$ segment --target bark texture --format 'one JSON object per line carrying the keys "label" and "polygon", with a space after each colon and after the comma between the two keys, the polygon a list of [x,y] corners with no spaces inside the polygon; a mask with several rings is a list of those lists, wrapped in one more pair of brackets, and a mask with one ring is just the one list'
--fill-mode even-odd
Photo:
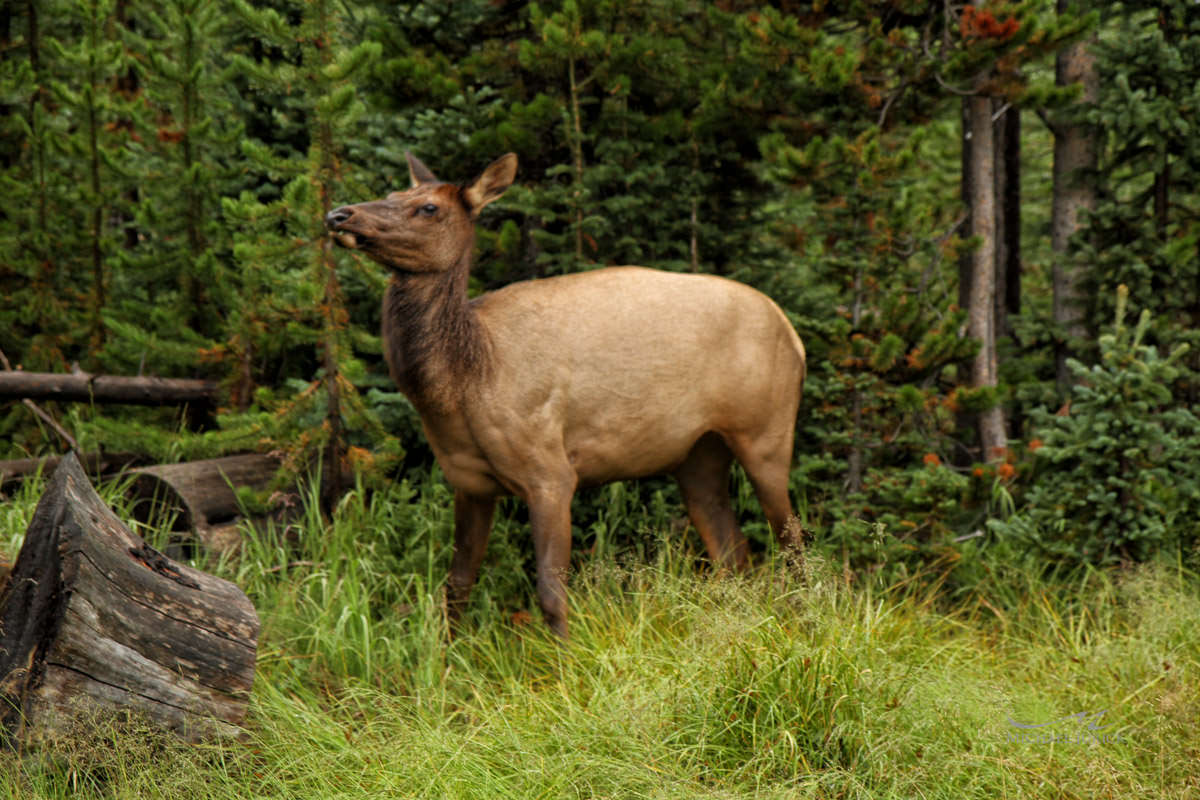
{"label": "bark texture", "polygon": [[218,388],[216,383],[201,380],[93,375],[85,373],[35,373],[16,370],[0,372],[0,399],[9,398],[145,405],[162,405],[187,403],[209,406],[215,405]]}
{"label": "bark texture", "polygon": [[[973,388],[997,387],[998,383],[998,361],[996,345],[996,268],[997,222],[995,187],[995,148],[991,98],[981,95],[966,98],[967,139],[963,142],[968,154],[966,177],[968,181],[971,235],[979,239],[980,245],[970,254],[970,283],[968,297],[968,335],[980,341],[981,345],[971,364],[971,384]],[[997,405],[980,413],[978,423],[982,459],[988,461],[1001,458],[1007,445],[1007,439],[1002,409]]]}
{"label": "bark texture", "polygon": [[244,513],[239,504],[236,489],[242,486],[257,490],[266,489],[274,478],[280,462],[265,454],[245,454],[207,460],[151,466],[132,470],[135,479],[130,488],[134,499],[133,513],[139,521],[156,527],[166,519],[174,518],[173,530],[192,536],[204,548],[217,553],[224,553],[235,549],[241,541],[236,528]]}
{"label": "bark texture", "polygon": [[51,479],[31,521],[18,559],[0,590],[0,739],[11,745],[61,735],[79,722],[134,712],[192,741],[240,732],[254,675],[259,621],[251,603],[235,585],[172,561],[149,547],[114,515],[92,488],[74,455],[65,457]]}
{"label": "bark texture", "polygon": [[[1065,360],[1071,355],[1070,340],[1086,337],[1082,266],[1070,254],[1070,240],[1085,225],[1086,213],[1096,208],[1095,172],[1097,164],[1097,137],[1094,128],[1081,122],[1060,122],[1054,124],[1054,151],[1051,235],[1054,260],[1052,272],[1053,294],[1053,317],[1064,338],[1056,344],[1056,374],[1060,391],[1065,392],[1072,382]],[[1056,81],[1059,86],[1081,84],[1083,89],[1082,102],[1094,102],[1098,96],[1098,80],[1094,56],[1090,49],[1095,37],[1062,47],[1056,58]],[[1060,0],[1059,11],[1063,11],[1068,3]]]}

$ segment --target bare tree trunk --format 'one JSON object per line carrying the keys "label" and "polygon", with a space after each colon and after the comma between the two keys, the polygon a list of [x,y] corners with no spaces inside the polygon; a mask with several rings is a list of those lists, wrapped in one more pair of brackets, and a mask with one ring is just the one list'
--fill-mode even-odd
{"label": "bare tree trunk", "polygon": [[1021,232],[1022,219],[1021,210],[1021,118],[1019,109],[1010,108],[1005,117],[1005,144],[1004,167],[1006,175],[1004,201],[1006,223],[1006,255],[1004,270],[1006,276],[1004,297],[1007,314],[1014,317],[1021,311],[1021,279],[1022,265]]}
{"label": "bare tree trunk", "polygon": [[[995,100],[997,118],[994,129],[996,168],[995,198],[997,213],[994,310],[996,336],[1015,340],[1016,336],[1012,320],[1020,311],[1021,275],[1021,184],[1020,180],[1021,132],[1020,111],[1002,100]],[[1013,436],[1019,436],[1023,420],[1018,406],[1010,410],[1008,426]]]}
{"label": "bare tree trunk", "polygon": [[581,265],[583,261],[583,230],[582,225],[583,166],[582,129],[579,96],[582,88],[576,77],[576,61],[572,57],[568,62],[568,73],[571,108],[572,134],[572,154],[574,169],[574,185],[572,193],[575,217],[574,246],[577,263]]}
{"label": "bare tree trunk", "polygon": [[[1055,255],[1052,273],[1053,289],[1053,317],[1066,339],[1056,343],[1056,374],[1060,392],[1066,393],[1072,381],[1066,362],[1071,353],[1070,340],[1086,337],[1082,289],[1083,272],[1080,265],[1072,260],[1069,250],[1071,237],[1083,227],[1086,212],[1096,207],[1095,172],[1097,160],[1096,131],[1082,123],[1069,122],[1054,125],[1055,144],[1054,151],[1052,217],[1052,248]],[[1098,93],[1098,79],[1090,47],[1095,37],[1066,46],[1059,51],[1056,61],[1056,80],[1059,87],[1081,83],[1083,88],[1082,102],[1094,102]],[[1068,5],[1066,0],[1059,0],[1058,9],[1061,14]]]}
{"label": "bare tree trunk", "polygon": [[1008,334],[1007,308],[1005,303],[1007,282],[1008,232],[1012,222],[1007,215],[1008,207],[1005,201],[1007,190],[1007,165],[1005,159],[1007,143],[1007,132],[1005,125],[1010,109],[1005,109],[1006,101],[1002,98],[992,98],[994,181],[993,185],[994,231],[994,256],[993,301],[994,335],[1001,337]]}
{"label": "bare tree trunk", "polygon": [[[856,384],[851,393],[851,405],[853,430],[851,447],[847,461],[847,476],[845,482],[845,489],[848,494],[854,494],[861,491],[864,471],[864,459],[862,414],[862,394]],[[852,311],[852,327],[858,328],[862,315],[863,287],[863,272],[860,266],[854,278],[854,303]]]}
{"label": "bare tree trunk", "polygon": [[[692,272],[699,272],[698,223],[699,189],[693,186],[693,195],[691,199],[690,230],[690,267]],[[699,176],[699,148],[693,132],[691,141],[692,159],[692,176],[698,186]]]}
{"label": "bare tree trunk", "polygon": [[[89,186],[91,191],[90,248],[92,272],[92,295],[91,348],[96,351],[103,345],[105,328],[101,317],[106,304],[104,261],[102,243],[104,206],[101,193],[100,170],[101,157],[99,139],[99,113],[96,96],[100,90],[95,69],[90,69],[89,82],[93,90],[87,101],[88,156],[89,166]],[[89,31],[92,38],[89,47],[94,48],[98,47],[96,31],[100,23],[94,18],[96,13],[93,7]]]}
{"label": "bare tree trunk", "polygon": [[[323,318],[320,345],[326,403],[324,427],[328,435],[322,459],[321,501],[324,509],[331,512],[343,493],[343,467],[347,450],[342,412],[341,338],[349,321],[332,251],[333,243],[329,237],[324,237],[316,253],[318,278],[324,282],[324,293],[321,308]],[[327,113],[318,115],[315,121],[315,130],[320,156],[317,180],[323,219],[333,208],[332,196],[340,170],[336,158],[333,125]],[[315,5],[317,23],[323,35],[332,29],[329,3],[321,2]],[[318,48],[318,59],[327,68],[332,62],[331,48]]]}
{"label": "bare tree trunk", "polygon": [[[971,279],[968,298],[968,334],[982,343],[971,364],[971,386],[977,389],[998,386],[998,361],[996,347],[996,240],[995,155],[991,98],[984,96],[970,96],[963,101],[967,104],[966,115],[969,126],[964,144],[969,149],[969,166],[965,175],[970,185],[971,235],[979,239],[979,246],[971,253],[970,262]],[[978,424],[982,458],[988,461],[1001,458],[1007,445],[1007,439],[1002,409],[997,405],[980,413]]]}
{"label": "bare tree trunk", "polygon": [[1154,222],[1155,232],[1161,242],[1165,242],[1167,238],[1167,231],[1169,222],[1171,173],[1169,159],[1164,156],[1161,170],[1155,174],[1154,183]]}
{"label": "bare tree trunk", "polygon": [[[960,151],[960,173],[961,177],[960,192],[961,200],[966,211],[965,229],[969,236],[973,230],[972,198],[974,193],[972,173],[970,104],[964,99],[961,108],[961,122],[962,139]],[[968,309],[970,305],[971,290],[973,278],[972,267],[972,258],[970,253],[962,253],[958,263],[958,304],[960,309]]]}
{"label": "bare tree trunk", "polygon": [[996,170],[995,174],[996,232],[995,271],[995,308],[997,337],[1011,337],[1013,332],[1009,317],[1020,312],[1021,217],[1020,200],[1020,111],[1014,107],[1004,108],[1004,100],[995,100],[993,104],[999,117],[994,126]]}
{"label": "bare tree trunk", "polygon": [[[1169,153],[1163,153],[1161,169],[1155,174],[1154,183],[1154,213],[1155,231],[1160,241],[1166,243],[1170,212],[1171,163]],[[1159,27],[1165,41],[1171,42],[1175,40],[1170,14],[1160,14],[1158,20]]]}

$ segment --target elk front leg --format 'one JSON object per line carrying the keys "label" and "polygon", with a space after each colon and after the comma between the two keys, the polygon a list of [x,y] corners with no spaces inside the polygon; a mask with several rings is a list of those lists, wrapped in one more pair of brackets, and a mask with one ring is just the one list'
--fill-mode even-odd
{"label": "elk front leg", "polygon": [[566,577],[569,566],[571,543],[571,526],[570,509],[573,487],[557,487],[553,489],[532,493],[529,499],[531,531],[535,550],[538,600],[546,622],[551,631],[565,640],[568,636],[566,586]]}
{"label": "elk front leg", "polygon": [[447,585],[447,614],[452,627],[456,624],[466,606],[484,556],[491,528],[495,502],[495,496],[474,496],[456,490],[454,503],[455,513],[455,539],[453,555]]}

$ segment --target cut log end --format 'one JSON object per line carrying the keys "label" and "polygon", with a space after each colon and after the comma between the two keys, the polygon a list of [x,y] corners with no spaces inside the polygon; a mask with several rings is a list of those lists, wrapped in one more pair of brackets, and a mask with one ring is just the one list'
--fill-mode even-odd
{"label": "cut log end", "polygon": [[236,490],[239,486],[261,491],[269,487],[279,467],[279,460],[264,454],[244,454],[207,460],[132,469],[135,479],[130,489],[134,516],[141,523],[156,527],[170,521],[180,539],[179,552],[186,552],[189,539],[211,553],[219,555],[235,552],[241,542],[236,526],[242,515]]}
{"label": "cut log end", "polygon": [[123,524],[93,490],[75,457],[69,456],[58,466],[35,512],[16,563],[0,587],[0,738],[11,744],[54,736],[82,717],[133,711],[192,741],[236,732],[244,719],[253,679],[259,621],[251,603],[235,585],[171,560],[153,550]]}

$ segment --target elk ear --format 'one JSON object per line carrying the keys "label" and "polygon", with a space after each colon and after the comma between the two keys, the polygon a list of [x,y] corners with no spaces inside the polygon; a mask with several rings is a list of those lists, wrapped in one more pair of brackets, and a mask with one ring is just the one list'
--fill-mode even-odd
{"label": "elk ear", "polygon": [[471,183],[463,189],[462,196],[471,211],[471,215],[477,215],[484,206],[500,197],[513,182],[517,168],[517,155],[508,153],[494,161]]}
{"label": "elk ear", "polygon": [[428,167],[427,167],[410,152],[406,151],[405,156],[408,163],[412,185],[414,188],[419,185],[424,183],[437,182],[437,179]]}

